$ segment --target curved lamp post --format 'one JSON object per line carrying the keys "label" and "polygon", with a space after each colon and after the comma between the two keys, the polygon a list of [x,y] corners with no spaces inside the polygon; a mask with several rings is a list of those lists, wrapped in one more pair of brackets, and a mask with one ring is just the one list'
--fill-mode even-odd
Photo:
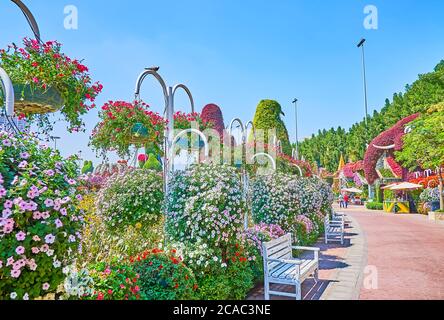
{"label": "curved lamp post", "polygon": [[28,8],[21,0],[10,0],[19,7],[23,13],[29,24],[33,32],[36,39],[40,42],[41,42],[40,33],[40,31],[37,23],[36,20],[29,9]]}
{"label": "curved lamp post", "polygon": [[12,82],[4,69],[0,67],[0,81],[2,89],[4,93],[5,99],[5,105],[6,115],[11,117],[14,116],[14,91]]}
{"label": "curved lamp post", "polygon": [[136,101],[141,101],[140,94],[141,87],[146,77],[150,75],[154,77],[160,84],[163,92],[165,103],[164,116],[168,119],[168,124],[165,132],[164,153],[164,169],[163,173],[164,177],[164,190],[166,195],[169,178],[170,161],[169,156],[173,145],[174,125],[174,102],[175,94],[178,89],[183,89],[186,93],[190,101],[192,112],[194,112],[194,101],[190,90],[183,84],[178,84],[173,87],[167,86],[165,82],[158,72],[159,67],[150,67],[145,69],[139,76],[136,82],[135,91],[135,97]]}

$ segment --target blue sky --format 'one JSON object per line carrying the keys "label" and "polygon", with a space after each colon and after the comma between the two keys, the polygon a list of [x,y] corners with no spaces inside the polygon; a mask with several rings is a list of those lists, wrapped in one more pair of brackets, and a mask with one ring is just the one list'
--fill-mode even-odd
{"label": "blue sky", "polygon": [[[360,51],[355,47],[361,37],[367,37],[366,51],[370,110],[381,109],[385,99],[416,79],[418,74],[428,72],[444,57],[444,22],[442,18],[444,2],[439,0],[418,1],[408,0],[373,1],[347,0],[238,1],[234,0],[157,1],[135,0],[130,1],[80,0],[27,0],[27,4],[38,20],[43,40],[57,40],[63,43],[65,53],[75,58],[83,58],[89,67],[94,79],[103,82],[104,90],[98,100],[98,106],[108,100],[132,100],[135,80],[144,67],[156,65],[161,67],[160,72],[170,86],[182,81],[191,89],[199,112],[206,103],[216,103],[222,108],[226,124],[235,116],[247,121],[252,120],[257,103],[264,98],[279,100],[286,114],[285,120],[292,140],[295,132],[293,98],[299,98],[299,136],[303,138],[321,129],[339,125],[347,128],[364,117]],[[12,42],[20,43],[20,38],[33,35],[21,13],[10,1],[0,1],[0,48]],[[94,152],[87,147],[89,134],[97,121],[97,109],[86,116],[87,130],[86,134],[67,134],[63,123],[57,125],[55,133],[63,138],[59,145],[65,155],[80,151],[87,158],[94,158]],[[142,98],[160,113],[164,105],[161,91],[153,80],[147,80],[142,91]],[[65,30],[63,8],[71,4],[77,6],[79,13],[79,30]],[[363,26],[365,5],[376,5],[379,15],[379,30],[366,30]],[[182,95],[177,98],[176,107],[188,111],[187,99]]]}

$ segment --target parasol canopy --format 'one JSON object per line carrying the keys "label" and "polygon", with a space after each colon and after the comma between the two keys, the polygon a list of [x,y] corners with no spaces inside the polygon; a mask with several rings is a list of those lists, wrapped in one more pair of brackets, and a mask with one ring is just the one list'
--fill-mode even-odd
{"label": "parasol canopy", "polygon": [[421,185],[408,182],[404,182],[390,188],[390,190],[398,191],[407,190],[414,190],[421,189],[424,187]]}
{"label": "parasol canopy", "polygon": [[355,188],[348,188],[340,190],[343,192],[354,193],[363,193],[363,191],[359,189]]}

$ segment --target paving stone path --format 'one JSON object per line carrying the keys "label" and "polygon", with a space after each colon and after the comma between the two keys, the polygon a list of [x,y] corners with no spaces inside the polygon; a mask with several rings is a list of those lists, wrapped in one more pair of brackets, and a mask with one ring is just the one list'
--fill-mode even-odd
{"label": "paving stone path", "polygon": [[[321,247],[320,262],[320,281],[317,285],[311,279],[304,282],[302,288],[304,300],[352,300],[356,299],[367,300],[444,300],[444,223],[429,221],[426,216],[406,214],[391,214],[380,211],[369,211],[362,207],[351,207],[347,209],[334,208],[338,211],[345,212],[348,223],[344,245],[333,244],[325,245],[322,238],[316,246]],[[260,285],[251,292],[248,299],[259,300],[264,299],[263,286]],[[280,290],[293,291],[295,287],[287,286],[279,286]],[[272,299],[287,299],[282,297],[272,297]]]}
{"label": "paving stone path", "polygon": [[374,276],[372,269],[377,271],[377,290],[367,285],[362,286],[359,298],[363,300],[410,300],[414,299],[425,300],[444,300],[444,224],[431,221],[425,216],[419,215],[408,215],[390,214],[382,212],[372,212],[357,208],[352,208],[346,211],[347,215],[357,220],[365,235],[368,247],[368,265],[370,266],[365,275],[366,278],[370,276],[370,271]]}
{"label": "paving stone path", "polygon": [[[302,286],[302,294],[304,300],[352,300],[358,298],[362,281],[362,271],[366,262],[366,244],[360,228],[356,220],[351,216],[346,218],[347,224],[344,245],[338,244],[324,244],[323,237],[315,246],[321,248],[320,259],[319,282],[316,284],[313,279],[307,279]],[[263,285],[261,284],[250,293],[247,300],[263,300],[264,296]],[[276,285],[272,285],[271,288],[279,288],[279,291],[294,292],[294,286]],[[286,300],[290,298],[272,296],[273,300]]]}

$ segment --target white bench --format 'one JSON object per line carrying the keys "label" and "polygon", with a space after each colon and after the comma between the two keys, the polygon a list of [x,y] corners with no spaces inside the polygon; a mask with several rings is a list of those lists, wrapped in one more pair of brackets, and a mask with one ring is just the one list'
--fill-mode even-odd
{"label": "white bench", "polygon": [[329,215],[328,214],[325,218],[324,224],[325,232],[325,243],[328,245],[329,241],[334,242],[340,242],[342,245],[344,242],[344,216],[342,215],[334,215],[334,220],[331,220]]}
{"label": "white bench", "polygon": [[[319,261],[319,248],[302,247],[298,246],[292,246],[292,238],[290,233],[280,238],[267,242],[263,242],[264,272],[264,282],[265,300],[269,300],[271,295],[291,297],[297,300],[302,300],[301,285],[303,281],[313,275],[316,282],[318,281]],[[295,293],[282,292],[270,290],[270,283],[278,284],[293,285],[296,287]],[[300,259],[293,258],[292,250],[314,251],[313,259],[308,258]]]}

